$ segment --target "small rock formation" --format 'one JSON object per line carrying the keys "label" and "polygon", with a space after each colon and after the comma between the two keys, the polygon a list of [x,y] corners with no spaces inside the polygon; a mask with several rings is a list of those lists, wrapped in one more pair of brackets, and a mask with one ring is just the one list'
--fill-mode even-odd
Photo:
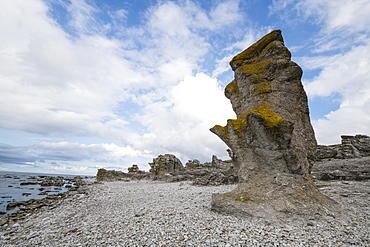
{"label": "small rock formation", "polygon": [[50,176],[46,176],[41,183],[41,186],[63,186],[65,183],[64,178],[59,176],[57,177]]}
{"label": "small rock formation", "polygon": [[[182,167],[181,161],[173,155],[167,154],[165,155],[159,155],[157,158],[153,159],[153,163],[148,163],[152,167],[151,172],[151,178],[154,180],[158,180],[167,182],[192,181],[194,185],[200,185],[204,186],[209,185],[234,184],[238,181],[238,177],[234,169],[231,161],[223,161],[213,154],[211,162],[206,162],[203,164],[198,160],[190,160],[187,162],[185,167]],[[158,167],[165,167],[161,169]]]}
{"label": "small rock formation", "polygon": [[99,181],[116,181],[124,179],[125,179],[129,176],[125,173],[120,171],[111,170],[107,170],[103,168],[99,169],[98,170],[96,176],[96,180]]}
{"label": "small rock formation", "polygon": [[160,155],[156,158],[154,158],[152,163],[149,163],[149,164],[151,168],[149,171],[154,175],[155,175],[176,174],[184,170],[184,168],[181,162],[175,155],[171,154],[167,154],[163,155]]}
{"label": "small rock formation", "polygon": [[343,135],[341,137],[341,144],[331,145],[327,146],[323,145],[318,145],[315,154],[317,158],[321,160],[324,159],[348,159],[365,157],[370,156],[370,137],[366,135],[357,135],[353,136]]}
{"label": "small rock formation", "polygon": [[186,169],[196,169],[202,167],[202,165],[199,160],[195,159],[196,160],[188,160],[188,161],[185,166]]}
{"label": "small rock formation", "polygon": [[361,181],[370,179],[370,137],[366,135],[361,135],[359,134],[354,136],[342,135],[341,138],[342,140],[340,144],[324,146],[326,145],[318,145],[315,154],[318,161],[313,166],[312,174],[315,179],[322,180],[352,180]]}
{"label": "small rock formation", "polygon": [[132,166],[128,168],[128,172],[131,173],[135,173],[139,172],[139,168],[138,165],[134,164]]}
{"label": "small rock formation", "polygon": [[185,167],[183,167],[181,162],[174,154],[165,154],[153,159],[153,162],[148,164],[151,166],[150,172],[140,171],[138,166],[134,165],[128,168],[128,173],[113,170],[99,169],[96,176],[96,181],[108,181],[106,182],[125,180],[136,180],[145,179],[158,180],[167,182],[192,181],[194,185],[200,185],[204,186],[209,185],[234,184],[238,182],[238,177],[231,160],[223,161],[213,154],[211,162],[206,162],[203,164],[198,160],[190,160],[187,162]]}
{"label": "small rock formation", "polygon": [[[150,173],[148,173],[144,171],[140,171],[137,165],[133,165],[133,166],[129,168],[129,172],[127,173],[120,171],[102,169],[98,169],[96,176],[96,180],[100,182],[105,181],[110,182],[114,181],[127,180],[133,179],[134,180],[146,179],[150,178]],[[137,167],[137,172],[132,170],[136,170]],[[130,168],[134,168],[130,170]]]}
{"label": "small rock formation", "polygon": [[310,175],[316,147],[316,141],[313,129],[310,122],[307,97],[301,82],[302,70],[297,64],[291,61],[291,53],[285,46],[280,30],[275,30],[265,36],[250,47],[233,58],[230,63],[235,75],[235,79],[225,87],[225,94],[230,100],[238,119],[229,119],[224,127],[217,125],[210,130],[220,137],[228,146],[232,150],[231,154],[235,168],[239,170],[239,182],[236,190],[223,194],[215,194],[212,199],[212,210],[222,213],[232,214],[272,223],[304,223],[310,220],[320,220],[329,216],[334,217],[342,214],[340,206],[336,202],[320,193]]}
{"label": "small rock formation", "polygon": [[186,164],[185,169],[188,170],[195,169],[214,168],[227,169],[232,168],[232,162],[230,161],[223,161],[220,159],[215,155],[212,156],[212,161],[210,162],[206,162],[203,164],[201,164],[199,160],[189,160]]}

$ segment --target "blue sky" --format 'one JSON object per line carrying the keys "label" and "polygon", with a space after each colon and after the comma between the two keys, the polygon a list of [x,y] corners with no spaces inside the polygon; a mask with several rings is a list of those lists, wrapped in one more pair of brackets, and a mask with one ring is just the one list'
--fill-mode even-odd
{"label": "blue sky", "polygon": [[213,154],[224,159],[228,158],[225,144],[208,130],[216,124],[225,125],[227,119],[235,117],[229,101],[224,97],[223,88],[234,78],[228,63],[232,58],[271,30],[281,29],[287,46],[292,52],[292,60],[298,63],[304,71],[302,80],[308,95],[312,121],[318,142],[322,144],[340,143],[340,134],[370,134],[370,2],[366,0],[345,0],[329,1],[307,0],[249,0],[225,0],[211,1],[182,0],[176,1],[68,0],[0,0],[0,133],[0,170],[76,174],[95,174],[98,167],[127,171],[127,167],[137,163],[141,169],[148,170],[148,162],[160,154],[173,153],[185,164],[188,159],[198,159],[202,162],[210,161]]}

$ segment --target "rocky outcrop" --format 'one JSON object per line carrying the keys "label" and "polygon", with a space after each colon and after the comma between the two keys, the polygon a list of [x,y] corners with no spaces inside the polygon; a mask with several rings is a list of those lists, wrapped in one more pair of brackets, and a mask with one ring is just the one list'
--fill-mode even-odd
{"label": "rocky outcrop", "polygon": [[192,181],[194,185],[200,185],[204,186],[209,185],[233,184],[238,182],[238,177],[231,160],[224,161],[220,159],[215,155],[212,156],[212,161],[203,163],[198,160],[190,160],[187,162],[185,167],[183,167],[181,162],[174,154],[165,154],[153,159],[153,162],[148,164],[151,166],[150,172],[140,171],[138,166],[134,165],[128,168],[128,173],[113,170],[99,169],[96,176],[97,181],[112,181],[129,180],[133,179],[136,180],[145,179],[158,180],[167,182]]}
{"label": "rocky outcrop", "polygon": [[321,220],[343,214],[340,207],[336,202],[320,193],[310,176],[316,148],[316,141],[313,129],[310,122],[307,98],[301,82],[302,70],[297,64],[291,61],[291,53],[285,46],[280,30],[275,30],[265,36],[253,45],[233,58],[230,64],[235,74],[235,79],[225,87],[225,94],[230,100],[238,119],[229,119],[226,126],[215,126],[210,130],[220,137],[229,147],[232,151],[233,164],[238,171],[239,182],[236,189],[228,193],[214,195],[212,201],[212,210],[222,213],[232,214],[273,223],[303,223],[309,220]]}
{"label": "rocky outcrop", "polygon": [[340,136],[342,140],[340,144],[324,146],[326,145],[318,145],[315,154],[317,161],[314,165],[312,174],[315,179],[322,180],[354,180],[358,181],[370,179],[370,137],[366,135],[357,135],[353,136],[344,135]]}
{"label": "rocky outcrop", "polygon": [[96,180],[99,181],[117,181],[126,179],[130,176],[128,174],[121,171],[109,170],[104,169],[102,168],[103,169],[98,169],[96,176]]}
{"label": "rocky outcrop", "polygon": [[203,164],[201,164],[199,160],[189,160],[186,164],[185,168],[186,170],[203,169],[211,168],[220,169],[231,169],[233,168],[233,164],[231,160],[224,161],[220,159],[215,155],[212,156],[212,161],[210,162],[206,162]]}
{"label": "rocky outcrop", "polygon": [[[90,180],[87,184],[87,180],[77,176],[67,180],[73,182],[73,186],[66,192],[54,194],[47,195],[47,193],[43,193],[48,196],[41,199],[32,199],[24,201],[17,201],[8,203],[6,207],[7,210],[12,210],[13,212],[5,218],[0,220],[0,226],[12,222],[24,219],[34,213],[38,212],[42,208],[53,208],[59,205],[61,200],[74,196],[79,195],[87,194],[87,185],[91,185],[92,183]],[[50,182],[54,180],[48,176],[43,176],[43,178]],[[49,186],[58,186],[54,184]],[[56,182],[60,179],[56,178]]]}
{"label": "rocky outcrop", "polygon": [[[200,185],[204,186],[209,185],[233,184],[238,181],[238,177],[233,167],[232,161],[223,161],[213,154],[211,162],[202,163],[198,160],[190,160],[187,162],[185,167],[180,166],[181,161],[177,159],[174,155],[166,155],[159,155],[157,158],[153,159],[153,163],[149,163],[152,168],[151,170],[152,174],[151,178],[154,180],[159,180],[168,182],[189,181],[193,181],[193,185]],[[170,172],[168,172],[168,169],[162,169],[162,172],[158,172],[158,169],[152,169],[160,166],[169,167],[178,167]]]}
{"label": "rocky outcrop", "polygon": [[156,158],[154,158],[152,163],[149,163],[150,167],[151,167],[150,172],[154,175],[176,174],[184,170],[184,168],[181,162],[175,155],[171,154],[167,154],[163,155],[160,155]]}
{"label": "rocky outcrop", "polygon": [[137,167],[137,171],[132,171],[136,168],[130,170],[130,168],[129,167],[129,172],[127,173],[120,171],[102,169],[98,169],[96,176],[96,180],[100,182],[104,181],[108,182],[117,181],[128,180],[132,179],[135,180],[146,179],[150,178],[151,174],[147,172],[143,171],[140,171],[138,167]]}
{"label": "rocky outcrop", "polygon": [[345,135],[341,135],[341,144],[331,145],[326,146],[324,145],[318,145],[316,150],[315,155],[319,160],[328,159],[348,159],[366,157],[370,156],[370,137],[366,135],[357,135],[353,136]]}
{"label": "rocky outcrop", "polygon": [[41,183],[41,186],[63,186],[65,183],[64,178],[59,176],[57,177],[50,176],[46,176]]}
{"label": "rocky outcrop", "polygon": [[138,173],[139,172],[139,168],[138,165],[134,164],[132,166],[128,168],[128,172],[131,173]]}
{"label": "rocky outcrop", "polygon": [[342,159],[323,160],[318,162],[314,164],[312,172],[313,177],[318,180],[347,180],[361,181],[370,179],[370,157],[364,157],[360,158]]}

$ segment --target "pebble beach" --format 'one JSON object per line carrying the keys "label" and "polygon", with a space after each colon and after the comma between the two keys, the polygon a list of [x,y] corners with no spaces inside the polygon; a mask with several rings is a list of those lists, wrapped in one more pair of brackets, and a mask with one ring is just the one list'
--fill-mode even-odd
{"label": "pebble beach", "polygon": [[322,225],[312,224],[297,226],[278,226],[265,225],[245,219],[220,214],[210,211],[212,193],[223,193],[234,189],[236,185],[208,186],[194,186],[189,182],[166,183],[154,181],[140,180],[97,183],[86,187],[87,194],[77,194],[61,200],[53,208],[41,208],[35,213],[28,216],[24,219],[6,224],[1,227],[0,238],[0,246],[370,246],[370,217],[369,213],[370,191],[370,182],[346,181],[320,181],[316,183],[321,191],[341,204],[353,221],[347,225],[338,225],[330,222]]}

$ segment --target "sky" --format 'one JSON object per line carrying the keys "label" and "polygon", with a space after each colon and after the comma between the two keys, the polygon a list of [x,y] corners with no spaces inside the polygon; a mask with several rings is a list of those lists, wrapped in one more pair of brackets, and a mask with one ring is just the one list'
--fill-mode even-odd
{"label": "sky", "polygon": [[227,146],[215,135],[208,130],[216,124],[225,125],[228,118],[235,118],[230,102],[223,94],[224,87],[234,78],[228,63],[232,58],[272,30],[281,29],[286,45],[292,53],[292,60],[298,63],[304,71],[302,80],[309,99],[311,121],[319,144],[340,144],[340,135],[370,134],[370,13],[370,0],[339,0],[333,1],[311,0],[181,0],[175,1],[139,0],[0,0],[0,171],[42,172],[46,173],[92,175],[100,168],[126,171],[133,163],[143,170],[149,170],[149,162],[160,154],[175,154],[184,164],[189,160],[211,161],[212,154],[227,160]]}

